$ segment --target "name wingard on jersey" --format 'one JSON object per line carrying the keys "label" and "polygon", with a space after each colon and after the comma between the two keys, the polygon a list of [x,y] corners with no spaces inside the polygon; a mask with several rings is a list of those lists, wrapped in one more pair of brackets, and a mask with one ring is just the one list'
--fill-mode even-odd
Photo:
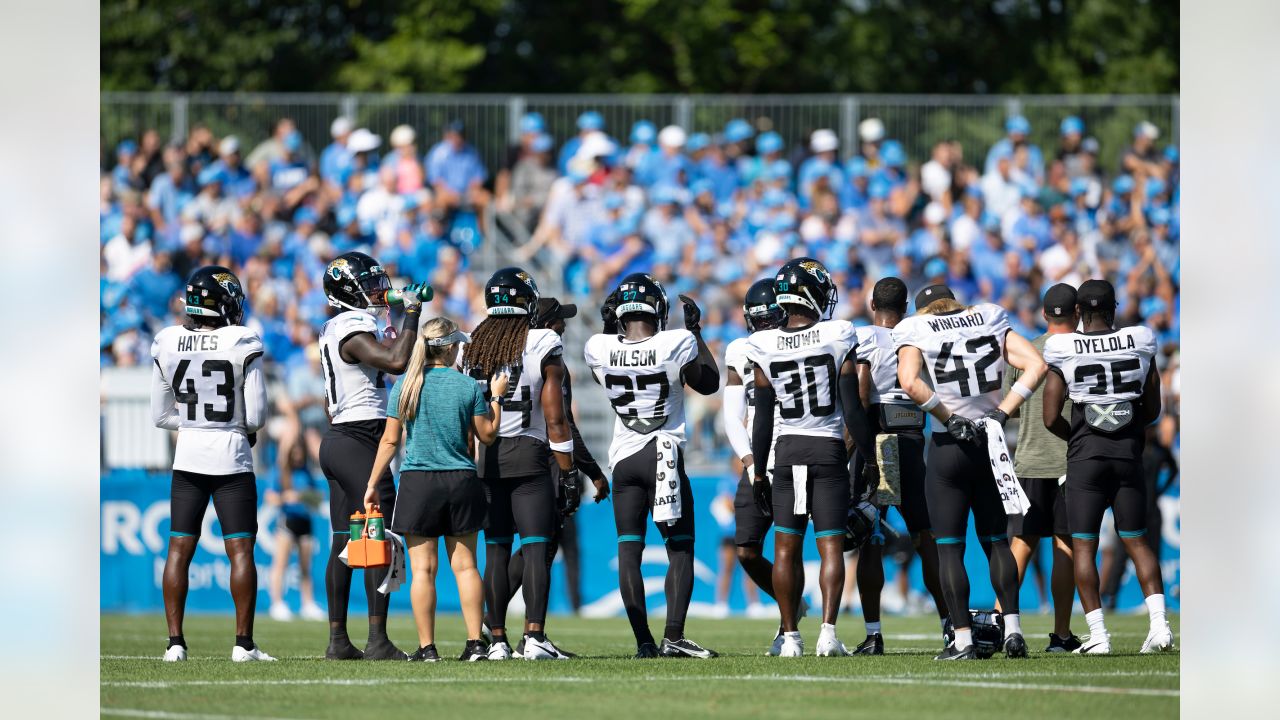
{"label": "name wingard on jersey", "polygon": [[954,317],[938,316],[933,317],[927,320],[927,323],[933,331],[937,332],[942,330],[979,327],[985,324],[983,316],[979,312],[966,315],[962,315]]}

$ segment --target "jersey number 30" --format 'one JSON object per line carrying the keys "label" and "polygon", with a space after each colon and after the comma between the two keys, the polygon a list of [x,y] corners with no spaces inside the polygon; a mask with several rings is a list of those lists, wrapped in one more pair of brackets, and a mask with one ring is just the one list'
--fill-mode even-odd
{"label": "jersey number 30", "polygon": [[[225,405],[223,409],[216,409],[212,403],[203,403],[204,419],[211,422],[229,422],[234,418],[235,406],[234,372],[231,361],[208,359],[201,364],[201,374],[207,378],[216,373],[222,374],[223,382],[217,384],[213,388],[217,396],[224,399]],[[196,417],[196,409],[200,402],[194,379],[185,377],[191,361],[183,358],[176,367],[172,384],[176,401],[187,406],[187,419],[194,421]]]}
{"label": "jersey number 30", "polygon": [[[824,354],[805,358],[802,363],[794,360],[773,362],[769,367],[769,375],[775,379],[785,379],[782,391],[778,396],[781,417],[785,419],[801,418],[805,413],[805,397],[807,396],[810,415],[814,417],[828,417],[835,411],[836,401],[835,385],[836,367],[832,355]],[[817,368],[825,368],[825,394],[821,388],[822,383],[817,376]],[[823,395],[827,396],[826,404],[822,400]]]}

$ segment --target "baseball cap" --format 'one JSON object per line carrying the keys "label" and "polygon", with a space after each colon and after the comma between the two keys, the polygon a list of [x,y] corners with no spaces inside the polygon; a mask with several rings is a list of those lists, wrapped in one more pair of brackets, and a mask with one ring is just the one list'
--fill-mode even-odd
{"label": "baseball cap", "polygon": [[1042,303],[1044,314],[1048,317],[1058,319],[1071,318],[1077,302],[1077,290],[1067,283],[1059,283],[1049,288],[1045,294]]}
{"label": "baseball cap", "polygon": [[1096,138],[1092,137],[1086,137],[1081,144],[1081,150],[1084,152],[1095,155],[1099,153],[1099,144]]}
{"label": "baseball cap", "polygon": [[219,144],[219,155],[227,155],[239,152],[240,148],[240,144],[238,139],[235,135],[231,135],[224,138]]}
{"label": "baseball cap", "polygon": [[1031,130],[1031,126],[1028,120],[1024,117],[1020,115],[1014,115],[1006,120],[1005,127],[1006,132],[1010,134],[1015,133],[1025,135],[1029,134]]}
{"label": "baseball cap", "polygon": [[1061,121],[1060,128],[1060,135],[1077,134],[1082,134],[1084,130],[1084,123],[1078,116],[1068,116]]}
{"label": "baseball cap", "polygon": [[945,221],[947,214],[945,207],[938,202],[934,201],[927,204],[924,210],[923,215],[925,223],[931,225],[938,225]]}
{"label": "baseball cap", "polygon": [[727,123],[724,130],[724,138],[726,142],[733,143],[739,142],[750,138],[754,135],[754,131],[751,125],[745,119],[739,118],[734,118]]}
{"label": "baseball cap", "polygon": [[117,154],[127,154],[131,155],[137,152],[137,143],[131,139],[125,139],[118,144],[116,150]]}
{"label": "baseball cap", "polygon": [[1077,177],[1072,179],[1070,185],[1070,193],[1073,198],[1087,193],[1089,188],[1089,181],[1083,177]]}
{"label": "baseball cap", "polygon": [[923,270],[924,277],[929,278],[940,276],[945,276],[947,272],[947,268],[946,261],[939,257],[934,257],[925,263]]}
{"label": "baseball cap", "polygon": [[379,147],[381,143],[381,137],[364,128],[358,128],[352,132],[348,140],[347,147],[350,151],[355,153],[371,151]]}
{"label": "baseball cap", "polygon": [[711,143],[710,137],[705,133],[693,133],[688,139],[685,146],[687,151],[691,153],[696,152],[705,148]]}
{"label": "baseball cap", "polygon": [[915,297],[915,305],[917,309],[922,309],[926,307],[931,303],[937,300],[945,298],[955,300],[954,294],[948,286],[940,284],[935,284],[927,287],[920,291]]}
{"label": "baseball cap", "polygon": [[1113,192],[1119,195],[1123,195],[1132,191],[1134,187],[1134,179],[1128,174],[1119,176],[1113,181],[1112,186]]}
{"label": "baseball cap", "polygon": [[553,297],[543,297],[538,300],[536,315],[536,324],[543,325],[555,319],[571,319],[577,315],[577,304],[569,303],[563,304]]}
{"label": "baseball cap", "polygon": [[630,142],[633,144],[652,144],[656,137],[657,132],[655,126],[651,121],[642,119],[633,124],[630,134]]}
{"label": "baseball cap", "polygon": [[339,116],[332,121],[330,129],[330,135],[334,138],[350,133],[353,130],[354,124],[350,118],[343,116]]}
{"label": "baseball cap", "polygon": [[872,179],[868,187],[868,196],[873,199],[883,199],[888,197],[891,189],[889,182],[877,176]]}
{"label": "baseball cap", "polygon": [[592,110],[587,110],[578,116],[576,123],[579,130],[602,130],[604,127],[604,120],[599,112]]}
{"label": "baseball cap", "polygon": [[460,135],[465,133],[465,123],[460,119],[452,119],[445,127],[445,131],[460,134]]}
{"label": "baseball cap", "polygon": [[668,125],[661,130],[658,135],[659,144],[665,147],[683,147],[687,139],[686,132],[680,127],[676,125]]}
{"label": "baseball cap", "polygon": [[757,139],[756,144],[757,151],[762,154],[767,154],[780,151],[784,146],[783,138],[776,132],[770,131],[761,134]]}
{"label": "baseball cap", "polygon": [[286,150],[291,151],[289,152],[296,151],[302,146],[302,136],[296,129],[287,134],[283,140],[283,144]]}
{"label": "baseball cap", "polygon": [[867,175],[866,159],[859,155],[855,155],[848,160],[845,166],[846,175],[850,178],[854,178],[863,177]]}
{"label": "baseball cap", "polygon": [[861,140],[865,143],[874,143],[883,140],[885,133],[884,123],[879,118],[869,118],[859,123],[858,128],[858,133]]}
{"label": "baseball cap", "polygon": [[202,169],[197,178],[197,185],[202,188],[213,183],[221,183],[225,182],[226,176],[219,165],[213,165]]}
{"label": "baseball cap", "polygon": [[885,140],[881,146],[880,151],[881,158],[887,167],[896,168],[904,167],[906,163],[906,154],[900,142],[896,140]]}
{"label": "baseball cap", "polygon": [[539,133],[543,131],[545,127],[544,119],[540,113],[536,112],[529,112],[522,117],[520,123],[520,131],[522,134],[531,133]]}
{"label": "baseball cap", "polygon": [[532,143],[532,149],[537,153],[548,152],[552,147],[552,138],[545,133],[539,133],[534,139]]}
{"label": "baseball cap", "polygon": [[1082,310],[1088,309],[1093,310],[1114,310],[1116,303],[1115,290],[1111,283],[1105,280],[1086,280],[1077,291],[1077,303]]}
{"label": "baseball cap", "polygon": [[1134,137],[1142,136],[1152,140],[1158,139],[1160,135],[1160,131],[1155,125],[1148,121],[1142,121],[1135,126],[1134,133]]}
{"label": "baseball cap", "polygon": [[810,139],[810,150],[815,153],[835,151],[839,146],[839,140],[833,130],[823,128],[814,131]]}
{"label": "baseball cap", "polygon": [[395,127],[389,136],[389,140],[392,147],[401,147],[413,144],[416,139],[416,134],[412,127],[403,124]]}

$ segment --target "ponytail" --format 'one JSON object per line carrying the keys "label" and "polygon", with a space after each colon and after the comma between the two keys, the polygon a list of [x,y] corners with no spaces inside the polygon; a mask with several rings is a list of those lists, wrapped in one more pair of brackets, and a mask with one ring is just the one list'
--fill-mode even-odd
{"label": "ponytail", "polygon": [[414,420],[417,415],[428,361],[434,363],[446,357],[453,345],[429,345],[428,341],[448,336],[457,330],[457,325],[447,318],[439,317],[427,321],[423,325],[413,349],[409,363],[406,369],[397,406],[398,414],[402,423],[408,423]]}

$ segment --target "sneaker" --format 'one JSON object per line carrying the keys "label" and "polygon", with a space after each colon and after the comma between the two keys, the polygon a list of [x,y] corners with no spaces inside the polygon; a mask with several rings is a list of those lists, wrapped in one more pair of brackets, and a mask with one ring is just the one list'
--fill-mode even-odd
{"label": "sneaker", "polygon": [[835,626],[824,623],[821,628],[819,638],[816,647],[816,655],[820,657],[845,656],[849,655],[849,651],[836,635]]}
{"label": "sneaker", "polygon": [[1004,640],[1004,652],[1007,658],[1024,658],[1028,657],[1028,651],[1026,643],[1023,636],[1018,633],[1012,633]]}
{"label": "sneaker", "polygon": [[233,662],[239,662],[262,661],[274,662],[276,659],[258,648],[259,647],[255,644],[252,650],[247,650],[237,645],[233,647],[231,658]]}
{"label": "sneaker", "polygon": [[383,637],[367,644],[363,651],[363,659],[373,661],[391,660],[394,661],[403,661],[408,659],[408,655],[395,646],[389,639]]}
{"label": "sneaker", "polygon": [[1073,634],[1069,634],[1064,638],[1053,633],[1049,633],[1050,642],[1045,651],[1047,653],[1069,653],[1073,652],[1081,646],[1081,640]]}
{"label": "sneaker", "polygon": [[647,642],[638,646],[638,650],[633,659],[642,659],[657,658],[660,654],[657,645],[651,642]]}
{"label": "sneaker", "polygon": [[948,617],[943,620],[943,627],[942,631],[944,642],[944,650],[950,645],[954,644],[955,638],[955,634],[954,627],[950,618]]}
{"label": "sneaker", "polygon": [[289,607],[284,602],[275,602],[271,604],[269,611],[269,617],[273,620],[283,622],[288,622],[293,620],[293,614]]}
{"label": "sneaker", "polygon": [[780,625],[769,648],[766,652],[766,656],[776,657],[780,655],[784,640],[784,633]]}
{"label": "sneaker", "polygon": [[486,652],[486,648],[482,640],[467,640],[463,651],[459,657],[459,661],[468,662],[486,661],[490,659]]}
{"label": "sneaker", "polygon": [[718,652],[702,647],[688,638],[683,638],[673,641],[664,638],[661,648],[661,656],[666,657],[689,657],[703,659],[718,657]]}
{"label": "sneaker", "polygon": [[[576,653],[564,650],[554,643],[548,636],[544,634],[545,641],[545,645],[550,648],[555,655],[556,659],[564,660],[571,659],[578,657]],[[520,644],[520,650],[524,645],[523,637]]]}
{"label": "sneaker", "polygon": [[884,655],[884,643],[882,633],[873,633],[866,638],[861,644],[859,644],[852,654],[857,655],[877,656]]}
{"label": "sneaker", "polygon": [[526,660],[550,660],[561,659],[556,651],[555,647],[547,639],[539,640],[526,633],[521,642],[522,649],[521,657]]}
{"label": "sneaker", "polygon": [[782,645],[779,653],[779,657],[799,657],[803,656],[804,643],[802,637],[798,631],[796,632],[784,633]]}
{"label": "sneaker", "polygon": [[186,648],[181,645],[173,645],[166,649],[163,658],[163,662],[176,662],[185,661],[187,658]]}
{"label": "sneaker", "polygon": [[977,656],[975,646],[971,645],[963,650],[958,650],[953,642],[946,647],[939,655],[935,656],[934,660],[941,660],[945,661],[954,660],[976,660]]}
{"label": "sneaker", "polygon": [[325,660],[358,660],[363,659],[363,653],[352,645],[348,639],[344,639],[337,641],[332,640],[326,650],[325,655]]}
{"label": "sneaker", "polygon": [[513,654],[510,646],[504,639],[500,639],[488,646],[487,655],[487,660],[500,661],[511,659]]}
{"label": "sneaker", "polygon": [[310,603],[302,606],[299,615],[303,620],[312,621],[324,621],[328,619],[327,612],[315,603]]}
{"label": "sneaker", "polygon": [[1109,633],[1104,633],[1096,637],[1091,635],[1084,638],[1080,647],[1073,651],[1076,654],[1102,655],[1106,654],[1110,654],[1111,650]]}
{"label": "sneaker", "polygon": [[482,622],[481,633],[481,639],[487,644],[493,644],[493,636],[490,627],[484,622]]}
{"label": "sneaker", "polygon": [[440,657],[434,643],[420,648],[412,654],[407,657],[407,661],[424,662],[436,662],[440,661]]}
{"label": "sneaker", "polygon": [[1140,653],[1147,654],[1151,653],[1168,651],[1174,648],[1174,642],[1170,626],[1165,622],[1162,627],[1153,627],[1150,631],[1140,650]]}

